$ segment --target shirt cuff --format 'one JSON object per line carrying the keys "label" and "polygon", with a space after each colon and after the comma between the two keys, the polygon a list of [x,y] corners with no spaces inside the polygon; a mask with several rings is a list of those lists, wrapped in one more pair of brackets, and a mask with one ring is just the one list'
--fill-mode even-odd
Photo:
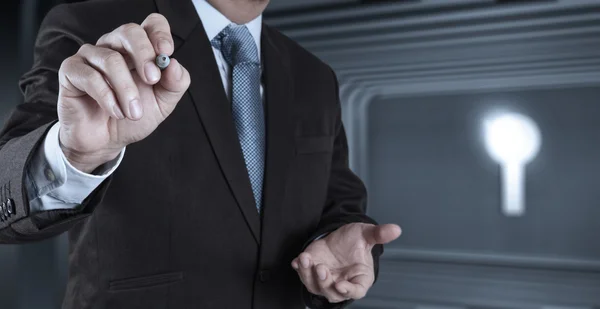
{"label": "shirt cuff", "polygon": [[[106,163],[97,170],[101,174],[89,174],[78,170],[67,160],[59,144],[59,134],[60,124],[56,123],[49,131],[44,139],[43,150],[38,152],[34,157],[29,168],[29,174],[35,194],[34,199],[47,195],[65,203],[76,204],[80,204],[107,178],[113,173],[120,164],[124,156],[125,148],[121,151],[118,157]],[[44,206],[44,210],[56,209],[54,207],[48,209]]]}
{"label": "shirt cuff", "polygon": [[322,234],[313,240],[313,242],[321,239],[327,236],[328,236],[329,233],[326,233]]}

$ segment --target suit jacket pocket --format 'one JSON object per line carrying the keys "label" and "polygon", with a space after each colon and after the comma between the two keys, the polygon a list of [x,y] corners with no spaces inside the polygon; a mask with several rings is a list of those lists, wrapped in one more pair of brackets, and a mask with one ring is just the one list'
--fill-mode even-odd
{"label": "suit jacket pocket", "polygon": [[332,152],[333,148],[334,136],[311,136],[309,137],[296,137],[296,153],[299,154],[321,153],[328,152]]}
{"label": "suit jacket pocket", "polygon": [[142,289],[146,289],[156,287],[164,286],[173,284],[183,280],[183,273],[179,272],[175,272],[171,273],[167,273],[145,276],[131,278],[125,279],[120,279],[109,282],[109,291],[113,292],[133,290]]}

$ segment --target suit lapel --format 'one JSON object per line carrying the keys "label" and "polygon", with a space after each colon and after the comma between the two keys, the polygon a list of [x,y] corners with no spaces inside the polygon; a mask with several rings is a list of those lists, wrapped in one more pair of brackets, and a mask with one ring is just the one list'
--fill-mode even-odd
{"label": "suit lapel", "polygon": [[263,193],[263,236],[278,232],[276,222],[284,213],[283,201],[289,165],[294,156],[294,124],[292,116],[293,88],[289,63],[289,56],[284,46],[279,46],[269,28],[263,25],[262,40],[263,61],[265,68],[263,73],[265,84],[267,131],[267,148],[265,182]]}
{"label": "suit lapel", "polygon": [[156,0],[159,11],[165,15],[171,24],[173,34],[178,36],[183,40],[174,55],[190,72],[192,83],[189,90],[197,111],[218,161],[221,169],[253,235],[256,241],[260,244],[260,218],[257,210],[243,156],[234,124],[229,101],[226,96],[210,43],[191,1],[173,0]]}
{"label": "suit lapel", "polygon": [[169,22],[172,34],[184,41],[189,35],[192,30],[194,30],[197,24],[201,23],[199,17],[191,0],[155,0],[156,5],[159,13],[165,16]]}

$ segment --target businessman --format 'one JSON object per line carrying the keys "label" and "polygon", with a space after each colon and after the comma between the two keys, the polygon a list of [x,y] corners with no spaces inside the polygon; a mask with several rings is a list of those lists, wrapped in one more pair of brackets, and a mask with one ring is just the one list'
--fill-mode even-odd
{"label": "businessman", "polygon": [[[366,192],[362,182],[349,170],[346,138],[342,127],[337,81],[332,69],[279,32],[262,23],[261,15],[269,0],[95,0],[55,7],[44,20],[36,44],[34,66],[20,81],[26,100],[13,111],[0,136],[0,242],[14,244],[41,240],[69,231],[69,278],[63,309],[109,308],[266,308],[341,308],[365,295],[377,276],[382,246],[400,236],[400,228],[395,224],[379,225],[365,215]],[[161,71],[153,61],[161,52],[173,57],[168,67]]]}

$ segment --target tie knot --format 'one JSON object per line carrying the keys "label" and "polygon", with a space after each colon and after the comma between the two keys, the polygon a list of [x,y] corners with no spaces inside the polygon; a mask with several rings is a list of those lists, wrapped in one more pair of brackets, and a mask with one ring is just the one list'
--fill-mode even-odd
{"label": "tie knot", "polygon": [[220,32],[211,42],[212,46],[221,51],[225,59],[232,67],[241,63],[248,63],[261,64],[258,55],[258,49],[254,40],[248,28],[244,25],[239,25],[231,24]]}

